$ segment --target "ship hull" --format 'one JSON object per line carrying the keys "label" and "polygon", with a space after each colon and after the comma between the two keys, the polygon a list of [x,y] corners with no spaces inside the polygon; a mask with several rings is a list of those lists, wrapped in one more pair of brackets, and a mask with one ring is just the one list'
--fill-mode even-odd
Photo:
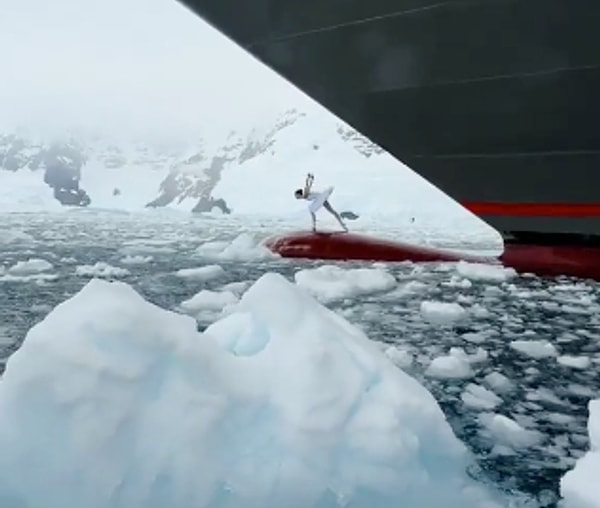
{"label": "ship hull", "polygon": [[585,246],[563,245],[508,244],[500,257],[490,257],[467,255],[436,248],[420,246],[403,242],[375,238],[353,233],[320,232],[316,233],[300,231],[271,237],[265,241],[265,246],[275,253],[286,258],[296,258],[347,261],[352,260],[390,262],[454,262],[463,261],[482,264],[500,265],[512,269],[521,274],[531,273],[539,276],[558,276],[566,274],[580,278],[600,280],[600,249]]}
{"label": "ship hull", "polygon": [[498,230],[508,242],[575,244],[597,244],[600,237],[600,58],[600,3],[596,0],[307,0],[184,0],[185,4],[264,63]]}

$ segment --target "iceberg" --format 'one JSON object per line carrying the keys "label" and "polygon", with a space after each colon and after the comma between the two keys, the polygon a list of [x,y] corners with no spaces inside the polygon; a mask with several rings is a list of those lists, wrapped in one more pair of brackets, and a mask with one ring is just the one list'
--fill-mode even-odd
{"label": "iceberg", "polygon": [[589,409],[588,430],[590,441],[590,449],[584,456],[577,460],[574,468],[566,473],[561,480],[561,494],[564,499],[564,508],[600,508],[600,485],[598,481],[600,473],[600,399],[596,399],[589,402]]}
{"label": "iceberg", "polygon": [[0,505],[4,508],[230,508],[437,507],[452,508],[508,506],[497,490],[473,479],[467,472],[474,460],[461,441],[457,440],[433,396],[418,382],[394,365],[360,330],[316,301],[308,292],[276,273],[261,276],[224,315],[201,334],[194,319],[150,304],[127,283],[93,279],[29,331],[21,347],[9,359],[0,387]]}

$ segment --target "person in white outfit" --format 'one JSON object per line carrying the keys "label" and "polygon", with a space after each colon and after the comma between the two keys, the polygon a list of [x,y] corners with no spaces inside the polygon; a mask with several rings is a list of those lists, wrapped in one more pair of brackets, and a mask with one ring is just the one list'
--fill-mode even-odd
{"label": "person in white outfit", "polygon": [[308,173],[305,184],[304,189],[297,189],[294,194],[297,199],[304,199],[310,201],[309,208],[312,220],[312,228],[313,232],[316,231],[316,212],[322,207],[323,207],[334,216],[346,233],[348,230],[337,211],[334,210],[328,200],[333,191],[333,187],[329,187],[321,192],[312,191],[312,185],[314,181],[314,175]]}

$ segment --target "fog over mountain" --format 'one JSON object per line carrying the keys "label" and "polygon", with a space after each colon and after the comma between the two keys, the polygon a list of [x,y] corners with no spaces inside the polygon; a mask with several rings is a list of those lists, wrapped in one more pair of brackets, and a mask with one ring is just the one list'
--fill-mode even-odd
{"label": "fog over mountain", "polygon": [[120,136],[179,140],[187,136],[196,136],[200,130],[205,138],[212,132],[248,126],[265,115],[285,110],[293,104],[313,102],[299,91],[249,55],[175,0],[107,0],[100,2],[73,0],[50,2],[46,0],[3,0],[0,22],[0,51],[2,66],[0,85],[0,130],[19,129],[48,135],[74,129],[110,133],[111,137]]}

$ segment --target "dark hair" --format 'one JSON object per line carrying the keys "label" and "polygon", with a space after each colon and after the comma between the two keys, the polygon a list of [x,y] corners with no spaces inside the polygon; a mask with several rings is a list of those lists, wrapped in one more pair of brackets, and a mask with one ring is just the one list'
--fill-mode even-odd
{"label": "dark hair", "polygon": [[294,193],[295,197],[297,197],[298,198],[303,196],[303,190],[301,189],[297,189]]}

